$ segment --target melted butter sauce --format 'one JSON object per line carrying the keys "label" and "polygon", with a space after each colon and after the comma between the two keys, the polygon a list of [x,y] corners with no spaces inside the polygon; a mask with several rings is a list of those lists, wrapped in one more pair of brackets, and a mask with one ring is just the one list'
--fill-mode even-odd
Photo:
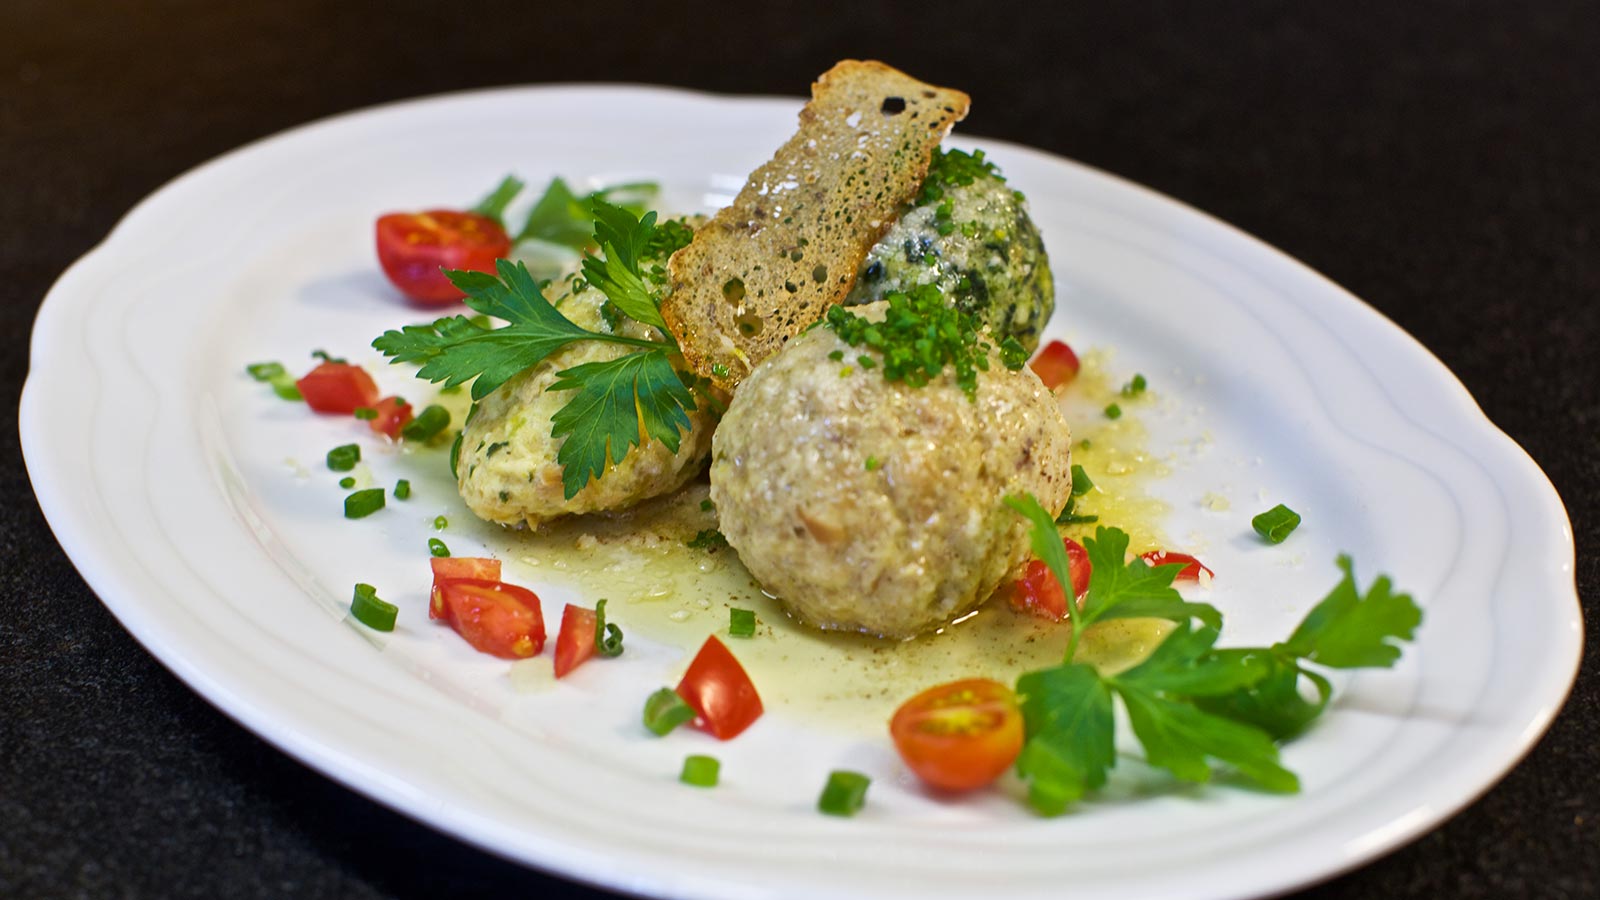
{"label": "melted butter sauce", "polygon": [[[502,532],[508,581],[567,584],[593,599],[609,598],[608,615],[628,633],[684,650],[676,671],[663,672],[662,682],[673,684],[707,634],[718,634],[743,664],[759,690],[767,710],[825,729],[870,736],[882,735],[894,710],[916,691],[959,678],[990,677],[1010,685],[1023,672],[1060,663],[1071,626],[1013,612],[1001,596],[932,634],[902,642],[812,629],[791,619],[776,600],[763,593],[729,547],[708,551],[686,546],[699,530],[717,527],[715,513],[701,507],[709,488],[703,480],[619,514],[578,517],[553,523],[537,533]],[[1074,428],[1074,462],[1083,465],[1097,487],[1078,501],[1078,511],[1129,532],[1134,553],[1160,547],[1166,506],[1146,493],[1145,487],[1168,470],[1149,455],[1138,409],[1151,400],[1119,397],[1119,382],[1108,375],[1106,353],[1086,354],[1080,376],[1063,391],[1063,405]],[[1110,672],[1126,668],[1147,656],[1170,626],[1157,620],[1118,620],[1097,625],[1085,634],[1076,657]],[[754,610],[759,620],[755,637],[728,637],[730,607]],[[1069,525],[1062,533],[1080,540],[1097,526]],[[1117,401],[1125,414],[1116,421],[1105,418],[1102,409]]]}

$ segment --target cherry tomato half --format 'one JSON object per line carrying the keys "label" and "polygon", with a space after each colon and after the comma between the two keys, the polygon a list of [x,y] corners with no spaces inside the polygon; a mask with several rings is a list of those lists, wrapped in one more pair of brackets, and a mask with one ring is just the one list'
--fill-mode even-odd
{"label": "cherry tomato half", "polygon": [[445,581],[462,579],[499,582],[501,575],[501,561],[497,559],[464,557],[430,558],[433,580],[430,596],[429,619],[440,620],[448,618],[441,586]]}
{"label": "cherry tomato half", "polygon": [[398,397],[388,397],[379,401],[375,406],[376,416],[368,422],[372,430],[385,435],[392,439],[398,440],[402,428],[413,419],[413,407]]}
{"label": "cherry tomato half", "polygon": [[1040,378],[1048,389],[1053,390],[1073,380],[1080,371],[1080,362],[1074,351],[1065,343],[1055,339],[1048,344],[1030,361],[1029,366]]}
{"label": "cherry tomato half", "polygon": [[539,598],[530,590],[498,581],[457,579],[441,582],[440,589],[442,594],[445,620],[475,649],[501,658],[518,659],[534,656],[541,652],[546,638]]}
{"label": "cherry tomato half", "polygon": [[595,636],[597,616],[594,610],[567,604],[564,609],[554,652],[554,676],[559,679],[596,654]]}
{"label": "cherry tomato half", "polygon": [[323,362],[295,383],[307,403],[316,412],[351,414],[359,407],[372,405],[378,400],[379,392],[372,378],[358,366],[337,362]]}
{"label": "cherry tomato half", "polygon": [[[1015,609],[1055,621],[1065,618],[1067,614],[1065,595],[1062,587],[1043,561],[1036,559],[1029,561],[1022,577],[1015,583],[1011,597],[1011,604]],[[1062,538],[1069,564],[1069,573],[1075,597],[1080,600],[1087,593],[1092,567],[1084,547],[1070,538]]]}
{"label": "cherry tomato half", "polygon": [[1208,579],[1214,576],[1212,570],[1205,566],[1194,556],[1183,553],[1156,550],[1142,554],[1141,558],[1152,567],[1161,565],[1180,564],[1184,566],[1174,578],[1179,581],[1198,581],[1203,570]]}
{"label": "cherry tomato half", "polygon": [[379,261],[388,279],[406,296],[420,303],[432,305],[447,304],[461,299],[463,295],[442,273],[440,269],[466,269],[494,273],[496,260],[509,255],[512,242],[502,226],[493,219],[477,213],[446,210],[432,210],[420,213],[392,213],[380,217],[376,224],[376,242]]}
{"label": "cherry tomato half", "polygon": [[1012,765],[1024,744],[1024,722],[1013,692],[1004,685],[991,679],[968,679],[940,685],[921,692],[902,705],[890,720],[890,732],[896,747],[908,767],[927,784],[948,791],[967,791],[990,784]]}
{"label": "cherry tomato half", "polygon": [[708,637],[675,691],[697,712],[696,726],[708,731],[719,740],[729,740],[743,731],[763,713],[763,707],[754,685],[731,652],[715,635]]}

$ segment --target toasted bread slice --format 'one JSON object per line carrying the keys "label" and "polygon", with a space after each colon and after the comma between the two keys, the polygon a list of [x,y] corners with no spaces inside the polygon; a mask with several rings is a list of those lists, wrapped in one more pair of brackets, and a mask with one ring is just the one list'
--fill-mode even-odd
{"label": "toasted bread slice", "polygon": [[753,172],[732,204],[718,212],[670,261],[670,288],[662,306],[666,323],[679,340],[689,367],[729,391],[761,361],[847,296],[863,259],[917,193],[927,173],[932,153],[956,121],[965,117],[971,100],[962,92],[928,85],[879,62],[846,60],[837,64],[812,85],[812,100],[800,111],[800,128],[769,161]]}

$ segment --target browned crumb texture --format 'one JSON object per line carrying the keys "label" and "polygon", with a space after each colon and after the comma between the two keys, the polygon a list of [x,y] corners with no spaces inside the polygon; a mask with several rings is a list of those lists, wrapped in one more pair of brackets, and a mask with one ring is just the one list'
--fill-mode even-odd
{"label": "browned crumb texture", "polygon": [[730,391],[752,368],[846,297],[864,258],[921,188],[933,151],[955,123],[965,117],[971,100],[963,93],[926,84],[880,62],[847,60],[837,64],[812,85],[812,99],[800,112],[800,128],[769,161],[751,174],[736,200],[697,232],[693,241],[670,259],[671,287],[662,309],[667,322],[680,342],[690,367]]}

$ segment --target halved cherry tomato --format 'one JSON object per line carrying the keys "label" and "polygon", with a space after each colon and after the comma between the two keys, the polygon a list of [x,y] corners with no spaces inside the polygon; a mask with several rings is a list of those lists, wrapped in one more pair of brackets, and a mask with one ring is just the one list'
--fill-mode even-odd
{"label": "halved cherry tomato", "polygon": [[379,392],[372,378],[361,367],[340,362],[323,362],[295,383],[307,403],[316,412],[351,414],[359,407],[371,406],[378,400]]}
{"label": "halved cherry tomato", "polygon": [[1215,574],[1194,556],[1183,553],[1156,550],[1142,554],[1141,558],[1152,567],[1180,563],[1185,566],[1175,575],[1175,580],[1198,581],[1202,570],[1209,579]]}
{"label": "halved cherry tomato", "polygon": [[1074,351],[1065,343],[1056,339],[1047,345],[1030,361],[1029,366],[1040,378],[1048,389],[1052,390],[1071,381],[1079,374],[1080,362]]}
{"label": "halved cherry tomato", "polygon": [[413,419],[413,407],[399,397],[386,397],[375,404],[376,416],[368,422],[374,432],[384,434],[392,439],[399,439],[401,429]]}
{"label": "halved cherry tomato", "polygon": [[558,680],[596,654],[595,636],[597,620],[596,611],[567,604],[564,609],[554,652],[554,674]]}
{"label": "halved cherry tomato", "polygon": [[696,726],[708,731],[719,740],[728,740],[742,732],[762,714],[763,706],[753,684],[738,661],[715,635],[708,637],[675,690],[697,713]]}
{"label": "halved cherry tomato", "polygon": [[501,561],[497,559],[464,557],[430,558],[433,577],[433,583],[430,595],[429,618],[435,620],[446,619],[447,613],[441,588],[445,581],[463,579],[498,582],[501,578]]}
{"label": "halved cherry tomato", "polygon": [[498,581],[463,579],[446,580],[440,585],[445,620],[476,650],[503,658],[520,659],[537,655],[543,648],[546,637],[539,598],[530,590]]}
{"label": "halved cherry tomato", "polygon": [[968,679],[940,685],[921,692],[902,705],[891,718],[890,731],[896,747],[905,763],[920,779],[937,788],[950,791],[967,791],[990,784],[1012,765],[1024,744],[1024,722],[1013,692],[1004,685],[991,679]]}
{"label": "halved cherry tomato", "polygon": [[[1013,608],[1055,621],[1065,618],[1067,614],[1065,595],[1062,587],[1043,561],[1035,559],[1029,562],[1022,578],[1015,583],[1011,598]],[[1085,548],[1071,538],[1062,538],[1069,564],[1069,573],[1075,597],[1080,600],[1087,592],[1092,569]]]}
{"label": "halved cherry tomato", "polygon": [[440,269],[467,269],[494,273],[496,260],[509,255],[512,243],[499,221],[477,213],[448,210],[431,210],[416,214],[394,213],[381,216],[376,222],[376,239],[379,261],[387,277],[406,296],[420,303],[433,305],[451,303],[464,296],[442,273]]}

